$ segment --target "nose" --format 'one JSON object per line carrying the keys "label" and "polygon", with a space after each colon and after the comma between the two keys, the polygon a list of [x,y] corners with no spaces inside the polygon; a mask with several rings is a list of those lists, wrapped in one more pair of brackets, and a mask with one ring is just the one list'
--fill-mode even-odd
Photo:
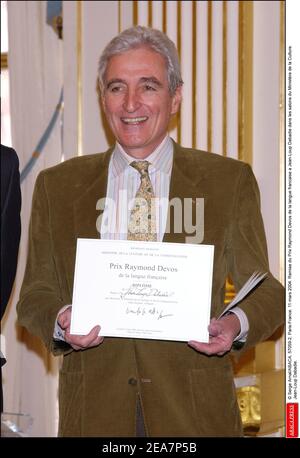
{"label": "nose", "polygon": [[138,95],[136,91],[132,89],[128,89],[124,98],[123,106],[124,110],[128,112],[128,113],[132,113],[136,111],[140,106],[141,105],[139,99]]}

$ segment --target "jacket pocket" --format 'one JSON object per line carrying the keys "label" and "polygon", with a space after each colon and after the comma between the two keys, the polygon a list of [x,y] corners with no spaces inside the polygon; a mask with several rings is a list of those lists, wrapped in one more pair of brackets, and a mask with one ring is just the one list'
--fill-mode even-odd
{"label": "jacket pocket", "polygon": [[69,437],[82,436],[82,422],[83,400],[83,376],[82,372],[67,372],[61,371],[59,378],[59,429],[58,436]]}
{"label": "jacket pocket", "polygon": [[194,413],[198,426],[199,436],[206,437],[231,437],[242,436],[242,425],[233,379],[233,375],[231,366],[221,366],[217,368],[208,368],[191,370],[189,374],[192,394],[192,400]]}

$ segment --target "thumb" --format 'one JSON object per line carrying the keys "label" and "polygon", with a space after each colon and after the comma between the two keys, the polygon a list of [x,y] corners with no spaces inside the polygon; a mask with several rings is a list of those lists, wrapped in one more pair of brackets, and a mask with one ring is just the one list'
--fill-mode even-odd
{"label": "thumb", "polygon": [[220,323],[216,320],[212,320],[209,326],[208,327],[209,334],[214,337],[218,336],[221,332],[222,329]]}
{"label": "thumb", "polygon": [[64,329],[67,328],[70,320],[69,312],[68,314],[67,311],[64,311],[58,318],[58,322],[60,326]]}

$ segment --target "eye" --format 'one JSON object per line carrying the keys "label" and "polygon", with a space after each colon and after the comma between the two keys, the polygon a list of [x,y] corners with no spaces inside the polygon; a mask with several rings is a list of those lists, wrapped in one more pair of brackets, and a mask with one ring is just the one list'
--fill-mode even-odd
{"label": "eye", "polygon": [[116,93],[122,92],[124,89],[125,88],[121,85],[113,85],[109,87],[109,92]]}
{"label": "eye", "polygon": [[145,84],[144,87],[145,90],[148,91],[156,91],[156,88],[153,86],[149,84]]}

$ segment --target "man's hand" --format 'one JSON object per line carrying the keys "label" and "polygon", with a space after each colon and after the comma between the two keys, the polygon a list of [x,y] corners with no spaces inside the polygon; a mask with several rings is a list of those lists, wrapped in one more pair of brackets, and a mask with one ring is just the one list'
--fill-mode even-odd
{"label": "man's hand", "polygon": [[234,340],[240,332],[240,322],[235,314],[230,314],[225,316],[218,320],[213,317],[208,327],[209,335],[209,343],[203,343],[195,341],[189,341],[188,345],[200,352],[209,355],[216,355],[221,356],[228,352],[231,348]]}
{"label": "man's hand", "polygon": [[97,346],[103,342],[104,337],[98,336],[99,331],[101,329],[99,325],[94,327],[87,335],[76,335],[70,334],[71,312],[72,308],[71,306],[60,314],[57,319],[59,325],[65,332],[65,341],[70,345],[71,345],[74,350],[82,350],[88,348]]}

